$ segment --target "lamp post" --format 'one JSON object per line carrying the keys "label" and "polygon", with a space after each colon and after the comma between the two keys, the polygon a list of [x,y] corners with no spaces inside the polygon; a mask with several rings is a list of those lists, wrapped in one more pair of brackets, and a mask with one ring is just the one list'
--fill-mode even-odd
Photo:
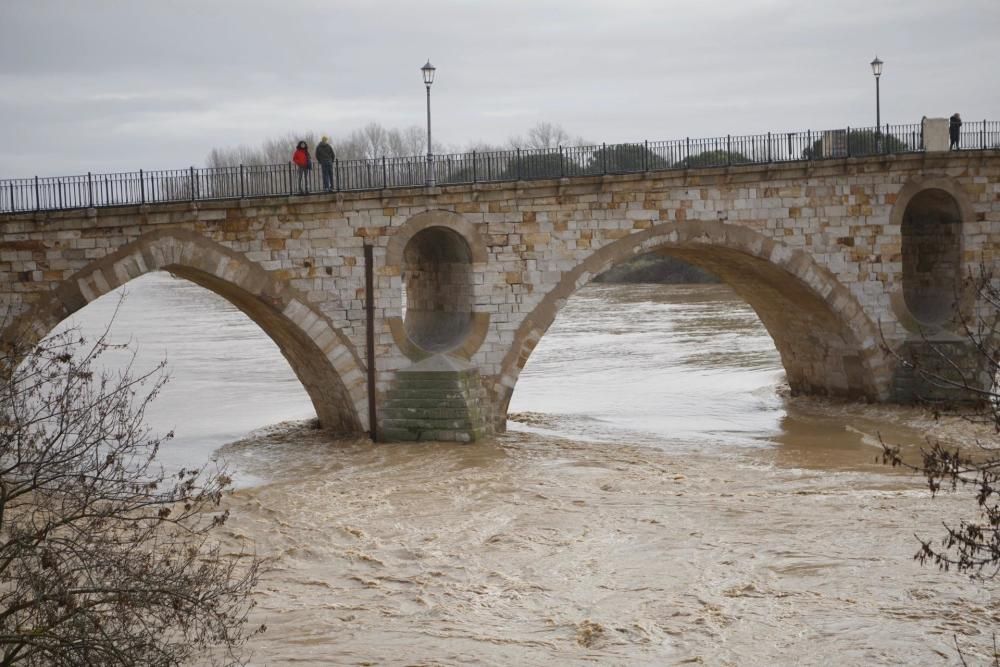
{"label": "lamp post", "polygon": [[881,135],[880,134],[880,95],[879,84],[883,63],[876,55],[875,59],[870,63],[876,83],[876,130],[875,134],[876,142],[876,151],[880,152],[879,147]]}
{"label": "lamp post", "polygon": [[427,93],[427,171],[426,186],[434,186],[435,182],[431,136],[431,113],[430,94],[431,86],[434,80],[436,68],[432,65],[429,60],[421,69]]}

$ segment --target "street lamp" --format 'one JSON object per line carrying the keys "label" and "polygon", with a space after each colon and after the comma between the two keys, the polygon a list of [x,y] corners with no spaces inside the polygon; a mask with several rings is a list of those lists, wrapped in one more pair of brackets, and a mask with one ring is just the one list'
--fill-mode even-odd
{"label": "street lamp", "polygon": [[876,55],[875,59],[870,63],[876,82],[876,137],[879,137],[880,117],[880,103],[879,84],[883,63]]}
{"label": "street lamp", "polygon": [[428,61],[421,69],[427,93],[427,171],[426,186],[435,186],[435,180],[433,164],[433,159],[431,139],[431,119],[430,90],[434,79],[436,68]]}

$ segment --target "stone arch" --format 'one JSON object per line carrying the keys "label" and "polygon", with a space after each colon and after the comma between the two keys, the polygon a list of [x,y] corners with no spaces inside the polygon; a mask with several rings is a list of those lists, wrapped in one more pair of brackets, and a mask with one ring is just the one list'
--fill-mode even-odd
{"label": "stone arch", "polygon": [[2,336],[7,340],[18,335],[32,342],[40,340],[62,321],[93,300],[142,275],[157,270],[166,270],[214,292],[231,302],[257,324],[275,342],[310,397],[323,428],[340,432],[367,430],[367,399],[362,365],[348,339],[317,311],[293,288],[241,254],[189,230],[169,229],[146,234],[109,255],[92,263],[64,281],[5,329]]}
{"label": "stone arch", "polygon": [[894,313],[907,331],[921,334],[934,333],[954,322],[961,309],[968,308],[971,304],[958,302],[963,271],[963,222],[974,219],[973,209],[966,193],[949,178],[918,178],[911,180],[900,190],[890,216],[890,223],[900,231],[902,270],[899,281],[890,297]]}
{"label": "stone arch", "polygon": [[[488,332],[490,313],[476,310],[477,291],[483,289],[482,284],[476,285],[473,275],[484,270],[488,261],[487,246],[474,225],[458,214],[443,210],[431,210],[413,216],[390,238],[386,252],[387,271],[400,276],[401,293],[405,292],[403,307],[407,309],[406,315],[393,315],[386,318],[395,342],[401,351],[414,362],[440,352],[469,360],[483,343]],[[447,303],[434,303],[443,298]]]}
{"label": "stone arch", "polygon": [[881,400],[890,396],[892,365],[880,346],[878,332],[850,291],[806,253],[781,244],[749,228],[716,221],[684,221],[659,224],[604,246],[571,271],[565,272],[561,281],[551,289],[519,327],[493,387],[499,408],[497,428],[502,429],[511,396],[521,369],[567,299],[595,276],[632,257],[654,251],[661,251],[711,271],[732,287],[755,310],[777,346],[792,392]]}

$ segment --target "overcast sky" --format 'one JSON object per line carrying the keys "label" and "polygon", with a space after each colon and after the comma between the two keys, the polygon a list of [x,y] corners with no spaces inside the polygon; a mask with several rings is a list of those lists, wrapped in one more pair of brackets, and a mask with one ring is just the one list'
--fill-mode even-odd
{"label": "overcast sky", "polygon": [[210,148],[257,143],[268,137],[304,129],[337,136],[374,120],[390,128],[425,124],[425,94],[419,69],[429,57],[438,70],[432,93],[434,139],[458,150],[478,141],[498,143],[542,121],[559,123],[571,134],[600,143],[870,125],[875,119],[875,84],[869,63],[876,54],[885,62],[881,84],[882,122],[912,123],[924,115],[1000,120],[1000,0],[614,0],[395,1],[363,0],[0,0],[0,178],[201,166]]}

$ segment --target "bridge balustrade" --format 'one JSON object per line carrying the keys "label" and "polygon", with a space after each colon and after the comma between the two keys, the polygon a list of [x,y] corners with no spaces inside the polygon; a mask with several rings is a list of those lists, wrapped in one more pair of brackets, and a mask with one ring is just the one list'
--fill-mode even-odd
{"label": "bridge balustrade", "polygon": [[[921,124],[887,125],[883,127],[846,128],[821,131],[788,132],[634,143],[462,153],[432,156],[391,157],[363,160],[336,160],[334,167],[334,191],[359,191],[423,186],[433,180],[437,185],[528,180],[788,162],[923,151]],[[96,208],[157,203],[252,198],[291,195],[298,192],[298,169],[292,163],[181,169],[0,180],[0,213]],[[1000,121],[964,122],[960,138],[961,150],[1000,149]],[[307,173],[307,190],[314,193],[322,191],[319,165]]]}

